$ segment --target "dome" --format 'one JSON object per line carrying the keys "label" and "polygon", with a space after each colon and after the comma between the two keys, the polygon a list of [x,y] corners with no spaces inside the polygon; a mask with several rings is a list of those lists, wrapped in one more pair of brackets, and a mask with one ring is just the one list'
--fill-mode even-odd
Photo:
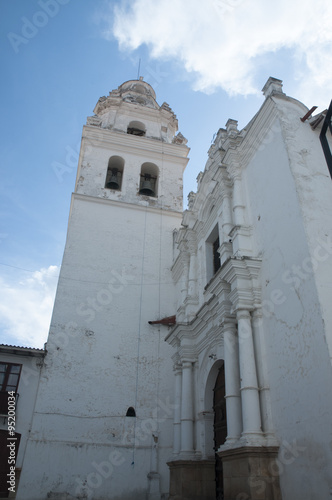
{"label": "dome", "polygon": [[142,76],[139,80],[130,80],[125,82],[121,85],[119,86],[118,90],[119,90],[121,95],[122,95],[128,92],[132,93],[136,93],[151,97],[153,97],[153,99],[156,99],[156,95],[152,87],[147,83],[142,80]]}
{"label": "dome", "polygon": [[138,80],[130,80],[124,83],[118,87],[118,91],[120,95],[124,101],[130,102],[158,109],[159,107],[156,101],[156,95],[152,87],[147,83],[143,81],[142,77]]}

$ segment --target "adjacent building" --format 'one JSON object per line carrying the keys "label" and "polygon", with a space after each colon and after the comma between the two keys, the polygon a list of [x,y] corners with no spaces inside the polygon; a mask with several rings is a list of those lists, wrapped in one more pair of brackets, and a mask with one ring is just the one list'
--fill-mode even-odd
{"label": "adjacent building", "polygon": [[27,442],[31,428],[39,381],[40,373],[45,351],[40,349],[22,347],[0,344],[0,351],[0,476],[0,498],[15,498]]}

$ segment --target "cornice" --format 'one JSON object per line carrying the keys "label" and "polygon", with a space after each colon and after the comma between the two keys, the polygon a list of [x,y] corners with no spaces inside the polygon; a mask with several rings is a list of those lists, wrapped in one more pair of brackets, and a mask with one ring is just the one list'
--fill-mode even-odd
{"label": "cornice", "polygon": [[118,151],[123,151],[128,153],[128,147],[131,153],[146,157],[147,153],[151,153],[158,157],[159,160],[169,160],[173,162],[181,163],[185,167],[189,160],[187,157],[190,149],[186,146],[172,143],[167,143],[159,140],[146,137],[139,137],[121,132],[104,129],[84,124],[83,128],[82,141],[90,142],[91,146],[108,149],[114,149]]}
{"label": "cornice", "polygon": [[154,207],[147,205],[143,205],[121,201],[91,196],[89,195],[77,193],[73,192],[72,195],[72,203],[76,200],[92,203],[102,204],[106,205],[115,206],[131,210],[148,212],[166,216],[171,216],[181,220],[182,212],[169,209],[165,210],[164,208],[158,207]]}
{"label": "cornice", "polygon": [[246,166],[255,155],[266,139],[266,133],[270,130],[273,123],[278,117],[278,111],[274,101],[270,96],[264,102],[258,112],[246,128],[246,135],[238,150],[241,164]]}
{"label": "cornice", "polygon": [[110,111],[121,112],[122,115],[131,116],[131,117],[135,116],[142,118],[146,118],[150,121],[160,122],[161,116],[164,121],[169,123],[177,132],[178,128],[178,121],[176,115],[170,107],[164,103],[160,107],[154,100],[155,105],[151,107],[146,105],[135,102],[130,102],[122,99],[121,95],[111,95],[107,97],[100,98],[93,111],[99,117],[110,112]]}
{"label": "cornice", "polygon": [[[194,344],[201,335],[207,335],[211,330],[219,327],[223,317],[228,318],[231,314],[230,310],[231,306],[231,303],[226,296],[219,296],[213,295],[210,299],[206,301],[196,313],[192,321],[185,323],[177,323],[175,326],[167,336],[165,340],[174,346],[179,340],[180,342],[184,339],[190,339]],[[226,289],[230,289],[229,285],[225,284]]]}
{"label": "cornice", "polygon": [[220,277],[228,282],[231,286],[231,291],[229,295],[229,298],[232,303],[235,310],[242,309],[254,310],[261,302],[261,288],[258,279],[261,266],[261,259],[248,257],[236,258],[231,256],[225,263],[219,272]]}

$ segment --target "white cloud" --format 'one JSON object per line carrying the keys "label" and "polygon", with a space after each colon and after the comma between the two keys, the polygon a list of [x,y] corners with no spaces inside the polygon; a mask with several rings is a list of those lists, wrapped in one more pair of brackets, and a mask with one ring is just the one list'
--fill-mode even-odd
{"label": "white cloud", "polygon": [[160,59],[174,59],[181,63],[195,77],[194,88],[204,92],[210,92],[221,87],[229,93],[246,95],[256,93],[255,77],[262,63],[261,58],[268,56],[277,57],[279,49],[288,49],[289,64],[297,80],[297,88],[300,92],[300,98],[312,99],[322,97],[322,92],[331,98],[332,64],[332,3],[327,0],[280,0],[276,2],[268,0],[187,0],[135,0],[114,6],[114,21],[105,36],[109,37],[115,36],[122,50],[134,50],[144,43],[150,48],[151,56]]}
{"label": "white cloud", "polygon": [[59,267],[50,265],[47,269],[43,268],[33,273],[30,277],[10,285],[5,279],[0,278],[0,322],[1,330],[0,343],[12,344],[24,346],[42,348],[47,339],[57,283],[57,277],[59,273]]}

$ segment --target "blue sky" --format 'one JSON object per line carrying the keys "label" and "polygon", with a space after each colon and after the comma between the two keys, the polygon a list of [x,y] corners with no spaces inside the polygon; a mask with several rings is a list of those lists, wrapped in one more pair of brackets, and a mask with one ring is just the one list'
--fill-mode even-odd
{"label": "blue sky", "polygon": [[140,75],[155,88],[158,103],[168,102],[179,119],[179,129],[188,140],[190,159],[184,178],[185,201],[189,191],[196,190],[196,176],[204,168],[213,135],[230,118],[237,119],[242,129],[264,102],[260,90],[270,75],[282,79],[285,93],[301,100],[309,107],[319,105],[319,111],[327,107],[332,97],[332,6],[328,0],[217,0],[134,0],[130,1],[81,0],[3,0],[0,4],[1,41],[0,46],[2,77],[0,83],[2,100],[1,145],[0,312],[0,343],[41,347],[46,340],[56,285],[65,242],[71,193],[74,187],[82,128],[100,96],[106,95],[125,81],[136,78],[140,59]]}

